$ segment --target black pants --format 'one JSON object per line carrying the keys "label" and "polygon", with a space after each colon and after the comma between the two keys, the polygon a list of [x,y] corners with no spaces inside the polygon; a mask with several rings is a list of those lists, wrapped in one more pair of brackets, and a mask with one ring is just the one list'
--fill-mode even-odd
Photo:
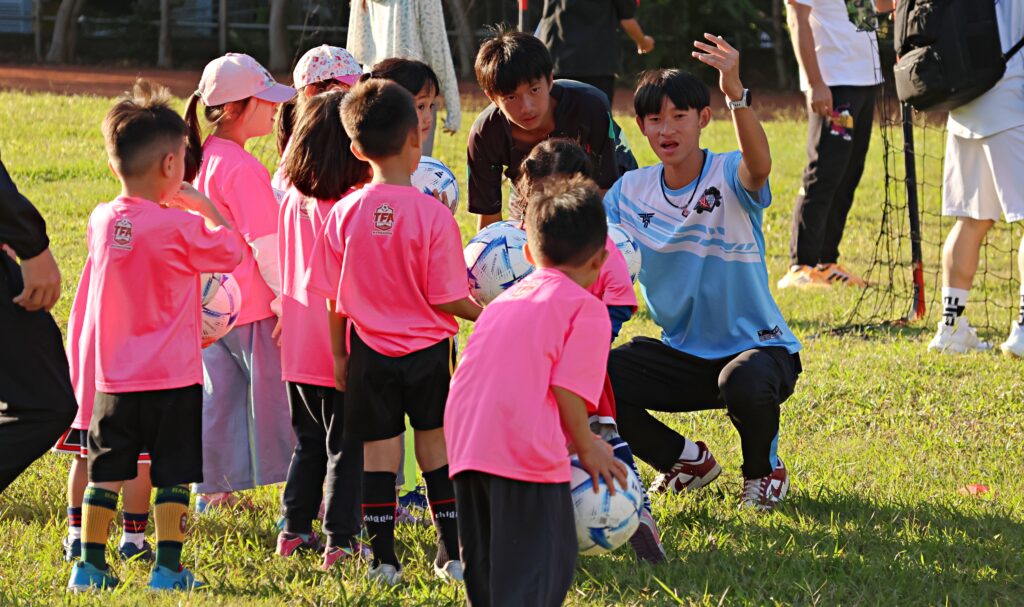
{"label": "black pants", "polygon": [[0,492],[7,488],[31,463],[43,455],[72,423],[77,411],[77,406],[70,380],[68,365],[60,330],[49,313],[44,311],[28,312],[11,301],[23,290],[20,267],[0,251]]}
{"label": "black pants", "polygon": [[558,74],[555,78],[573,80],[591,85],[604,93],[609,100],[609,104],[613,104],[614,99],[615,83],[616,80],[614,75],[593,76],[579,76],[571,74]]}
{"label": "black pants", "polygon": [[[830,86],[833,98],[833,109],[840,117],[827,119],[812,113],[808,106],[808,162],[803,175],[802,187],[795,203],[791,232],[791,264],[803,265],[834,263],[839,259],[839,249],[846,223],[863,170],[871,136],[874,113],[875,86]],[[842,121],[851,119],[852,126],[844,125]]]}
{"label": "black pants", "polygon": [[608,367],[617,406],[619,433],[631,446],[635,455],[661,471],[668,471],[677,462],[685,444],[684,438],[652,415],[649,411],[678,412],[725,408],[740,435],[743,458],[743,475],[748,478],[760,478],[771,473],[770,454],[779,429],[780,406],[792,393],[801,368],[799,357],[780,347],[751,349],[725,359],[707,360],[688,355],[651,338],[639,337],[611,351]]}
{"label": "black pants", "polygon": [[573,507],[568,483],[552,484],[523,482],[474,471],[458,473],[453,479],[458,511],[458,525],[468,604],[477,607],[508,606],[557,607],[563,603],[572,581],[578,551]]}
{"label": "black pants", "polygon": [[283,497],[287,532],[309,533],[325,492],[326,496],[325,518],[323,526],[329,545],[346,547],[359,532],[362,523],[361,508],[362,499],[361,482],[363,463],[362,443],[354,438],[344,439],[344,395],[333,388],[286,382],[293,429],[298,440],[291,460]]}

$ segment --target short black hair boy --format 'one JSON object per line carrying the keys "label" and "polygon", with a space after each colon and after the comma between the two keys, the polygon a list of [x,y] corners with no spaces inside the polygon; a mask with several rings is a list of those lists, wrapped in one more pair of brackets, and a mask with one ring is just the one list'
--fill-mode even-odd
{"label": "short black hair boy", "polygon": [[636,116],[641,119],[649,115],[660,113],[664,97],[668,97],[676,107],[682,110],[694,109],[698,111],[710,106],[710,95],[708,87],[700,80],[688,72],[677,69],[657,69],[642,72],[638,79],[634,97],[634,108]]}
{"label": "short black hair boy", "polygon": [[369,79],[359,83],[348,92],[341,104],[341,117],[346,132],[356,148],[367,158],[376,159],[395,155],[400,152],[410,132],[417,132],[418,120],[412,95],[396,83],[379,79]]}

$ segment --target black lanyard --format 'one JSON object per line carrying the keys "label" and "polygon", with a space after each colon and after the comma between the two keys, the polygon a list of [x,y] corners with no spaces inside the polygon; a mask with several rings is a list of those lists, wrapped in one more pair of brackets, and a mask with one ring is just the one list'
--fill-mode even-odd
{"label": "black lanyard", "polygon": [[666,202],[677,209],[681,209],[681,213],[683,217],[688,217],[690,212],[689,208],[693,201],[696,192],[700,183],[706,165],[707,155],[707,151],[702,149],[702,162],[701,169],[690,195],[690,197],[685,206],[679,206],[671,201],[667,193],[667,185],[665,181],[665,170],[663,165],[660,179],[661,191]]}

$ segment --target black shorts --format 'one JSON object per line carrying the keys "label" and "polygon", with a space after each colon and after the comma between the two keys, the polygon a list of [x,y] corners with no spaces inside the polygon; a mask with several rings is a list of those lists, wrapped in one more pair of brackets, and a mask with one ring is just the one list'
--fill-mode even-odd
{"label": "black shorts", "polygon": [[93,482],[117,482],[135,478],[137,465],[141,453],[148,451],[151,459],[150,473],[153,486],[159,488],[203,481],[202,438],[202,386],[196,385],[173,389],[115,394],[109,394],[97,391],[88,436],[89,480]]}
{"label": "black shorts", "polygon": [[410,425],[416,430],[434,430],[442,427],[445,407],[456,356],[453,339],[449,338],[424,349],[399,357],[390,357],[379,353],[368,346],[352,330],[344,413],[345,433],[364,441],[374,441],[393,438],[406,430],[404,415],[409,415]]}

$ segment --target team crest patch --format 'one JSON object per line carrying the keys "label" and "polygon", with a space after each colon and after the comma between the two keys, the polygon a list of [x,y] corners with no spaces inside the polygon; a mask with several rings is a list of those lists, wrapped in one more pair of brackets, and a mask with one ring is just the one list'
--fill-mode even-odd
{"label": "team crest patch", "polygon": [[373,213],[374,229],[374,234],[379,234],[390,235],[395,221],[395,217],[393,208],[385,202],[380,205]]}
{"label": "team crest patch", "polygon": [[134,247],[132,245],[133,235],[133,224],[128,218],[120,218],[114,223],[113,234],[113,247],[121,249],[130,250]]}
{"label": "team crest patch", "polygon": [[719,190],[715,187],[710,187],[705,190],[700,198],[697,202],[695,208],[698,214],[706,212],[710,213],[716,208],[722,204],[722,196]]}
{"label": "team crest patch", "polygon": [[644,229],[648,228],[655,214],[653,213],[637,213],[642,223]]}

